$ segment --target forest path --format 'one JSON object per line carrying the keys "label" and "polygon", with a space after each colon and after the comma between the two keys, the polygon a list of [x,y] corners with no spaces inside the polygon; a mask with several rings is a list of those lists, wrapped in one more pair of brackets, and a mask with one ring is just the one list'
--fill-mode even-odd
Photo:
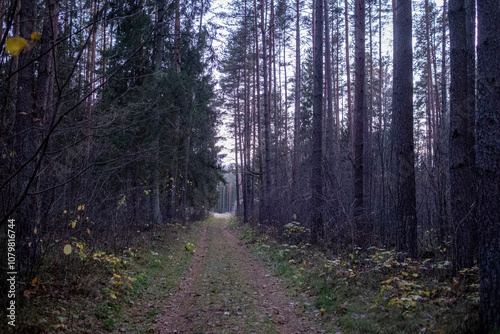
{"label": "forest path", "polygon": [[286,296],[278,281],[266,273],[228,226],[230,215],[219,215],[215,214],[203,223],[192,264],[182,280],[178,289],[167,302],[157,322],[157,333],[306,333],[317,333],[317,331],[306,324],[292,302]]}

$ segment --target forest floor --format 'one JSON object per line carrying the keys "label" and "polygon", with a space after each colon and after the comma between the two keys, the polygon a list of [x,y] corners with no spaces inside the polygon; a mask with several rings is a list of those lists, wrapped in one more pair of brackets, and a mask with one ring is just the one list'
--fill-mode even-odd
{"label": "forest floor", "polygon": [[75,241],[76,250],[69,255],[61,255],[62,249],[55,248],[45,267],[40,268],[20,299],[19,326],[5,328],[0,322],[0,333],[75,333],[80,334],[113,333],[143,334],[192,333],[287,333],[373,334],[412,333],[473,333],[477,330],[478,293],[478,268],[469,268],[453,276],[445,249],[440,250],[436,258],[423,260],[407,259],[401,260],[393,250],[371,247],[367,249],[347,249],[341,254],[311,246],[301,235],[307,231],[298,224],[286,225],[293,230],[283,235],[263,227],[239,224],[234,216],[227,214],[213,214],[205,220],[187,225],[170,224],[147,231],[139,231],[122,252],[107,254]]}
{"label": "forest floor", "polygon": [[302,316],[297,304],[288,298],[278,279],[267,273],[229,227],[230,214],[214,214],[214,216],[203,223],[200,236],[191,266],[182,280],[178,289],[167,302],[155,328],[156,333],[318,333]]}

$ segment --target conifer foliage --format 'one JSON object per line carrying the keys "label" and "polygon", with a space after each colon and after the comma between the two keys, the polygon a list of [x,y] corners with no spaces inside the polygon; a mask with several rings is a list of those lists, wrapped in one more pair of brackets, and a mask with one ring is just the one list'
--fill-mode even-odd
{"label": "conifer foliage", "polygon": [[115,249],[123,247],[142,230],[169,223],[182,223],[204,217],[217,200],[216,187],[222,176],[218,157],[217,136],[218,112],[212,76],[213,53],[210,47],[213,33],[205,18],[211,1],[202,1],[191,4],[161,0],[131,1],[65,1],[23,1],[20,11],[15,10],[16,1],[4,1],[6,13],[0,33],[6,43],[0,64],[2,113],[1,135],[0,210],[2,226],[10,219],[16,219],[19,266],[18,271],[22,277],[28,276],[33,265],[42,261],[53,240],[92,241],[93,247]]}

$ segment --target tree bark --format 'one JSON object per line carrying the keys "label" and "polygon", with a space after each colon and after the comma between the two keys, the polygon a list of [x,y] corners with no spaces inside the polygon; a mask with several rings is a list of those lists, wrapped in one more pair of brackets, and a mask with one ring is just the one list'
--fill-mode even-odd
{"label": "tree bark", "polygon": [[500,57],[500,25],[498,21],[500,14],[500,7],[497,0],[483,0],[478,2],[478,72],[477,83],[478,99],[476,119],[477,123],[476,162],[479,194],[478,199],[478,209],[480,225],[480,280],[481,284],[480,293],[480,317],[481,333],[497,333],[500,329],[500,275],[500,262],[498,258],[500,253],[500,141]]}
{"label": "tree bark", "polygon": [[298,194],[298,173],[300,161],[300,105],[301,77],[300,73],[301,69],[300,53],[300,0],[296,0],[296,14],[295,47],[295,86],[294,115],[293,161],[292,172],[292,201],[293,203],[297,202],[299,197]]}
{"label": "tree bark", "polygon": [[397,251],[406,253],[411,257],[417,257],[417,226],[416,203],[416,189],[415,184],[413,128],[413,83],[412,60],[412,0],[394,0],[394,40],[393,59],[394,63],[393,88],[393,141],[395,156],[395,174],[396,207],[395,211],[397,226]]}
{"label": "tree bark", "polygon": [[328,15],[328,1],[324,0],[325,29],[325,67],[326,89],[327,112],[326,123],[326,143],[325,147],[328,161],[330,166],[334,161],[334,134],[333,105],[333,87],[332,68],[331,64],[332,60],[331,56],[330,33]]}
{"label": "tree bark", "polygon": [[264,134],[265,156],[265,178],[264,199],[263,197],[265,215],[269,216],[270,204],[271,178],[270,135],[270,107],[268,89],[268,70],[267,59],[265,19],[264,10],[266,7],[266,0],[261,0],[261,27],[262,39],[263,61],[263,97],[264,119]]}
{"label": "tree bark", "polygon": [[469,39],[474,38],[475,33],[468,30],[475,29],[474,25],[470,26],[467,22],[466,0],[449,0],[450,48],[450,120],[449,153],[450,197],[452,226],[454,230],[454,269],[459,270],[473,265],[474,253],[473,238],[475,219],[475,193],[474,166],[475,162],[474,149],[474,130],[475,108],[474,104],[475,92],[474,74],[468,71],[475,71],[475,67],[468,62],[475,64],[474,46]]}
{"label": "tree bark", "polygon": [[323,24],[323,0],[316,0],[314,22],[315,28],[314,43],[313,96],[313,118],[312,122],[313,130],[311,163],[312,167],[311,183],[312,225],[311,229],[313,242],[323,239],[323,216],[322,212],[323,196],[323,179],[322,162],[323,152],[322,148],[323,144],[323,127],[322,123],[323,115]]}
{"label": "tree bark", "polygon": [[368,238],[368,232],[365,223],[364,212],[363,179],[364,175],[363,171],[364,129],[364,123],[366,115],[365,76],[365,0],[355,0],[355,71],[354,126],[354,136],[353,140],[354,146],[354,195],[353,216],[356,227],[356,244],[365,246]]}
{"label": "tree bark", "polygon": [[347,92],[347,122],[348,134],[349,142],[352,148],[353,138],[352,103],[351,100],[351,79],[350,68],[349,35],[349,27],[348,12],[349,14],[348,0],[345,0],[345,27],[346,41],[345,45],[346,53],[346,58]]}
{"label": "tree bark", "polygon": [[[153,197],[153,213],[152,218],[153,224],[159,224],[162,220],[160,194],[160,167],[160,127],[161,121],[159,108],[155,108],[154,115],[156,130],[155,136],[153,141],[154,153],[154,157],[153,186],[154,190],[152,195]],[[155,53],[154,66],[155,74],[159,77],[162,66],[163,52],[163,36],[164,2],[163,0],[158,0],[158,8],[155,37]]]}

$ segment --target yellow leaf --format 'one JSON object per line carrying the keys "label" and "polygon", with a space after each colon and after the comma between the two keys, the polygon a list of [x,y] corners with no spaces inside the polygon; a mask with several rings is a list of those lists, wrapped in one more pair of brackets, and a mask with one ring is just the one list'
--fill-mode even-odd
{"label": "yellow leaf", "polygon": [[76,226],[76,221],[72,221],[71,224],[72,228],[74,229]]}
{"label": "yellow leaf", "polygon": [[40,33],[35,31],[36,32],[32,32],[31,35],[31,40],[35,41],[40,39],[41,35]]}
{"label": "yellow leaf", "polygon": [[27,41],[27,40],[21,37],[10,37],[12,38],[8,38],[5,42],[6,47],[5,48],[8,53],[12,56],[18,56],[21,52],[26,46],[28,42]]}
{"label": "yellow leaf", "polygon": [[33,287],[34,286],[39,285],[40,282],[38,278],[36,276],[32,281],[31,283]]}
{"label": "yellow leaf", "polygon": [[35,226],[34,233],[37,234],[37,228]]}
{"label": "yellow leaf", "polygon": [[117,297],[114,291],[110,290],[110,296],[114,299],[118,298]]}
{"label": "yellow leaf", "polygon": [[71,254],[72,250],[72,249],[71,245],[68,244],[64,246],[64,254],[68,255]]}
{"label": "yellow leaf", "polygon": [[87,232],[90,236],[90,231],[91,230],[87,229]]}

